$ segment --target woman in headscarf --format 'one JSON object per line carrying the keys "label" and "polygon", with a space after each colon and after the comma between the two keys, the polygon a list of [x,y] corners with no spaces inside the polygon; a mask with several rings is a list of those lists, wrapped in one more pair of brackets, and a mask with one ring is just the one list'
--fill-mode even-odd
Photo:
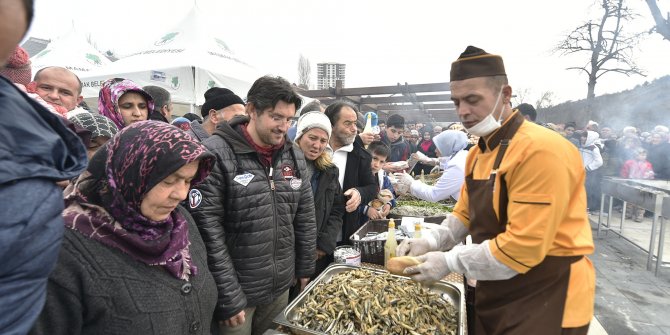
{"label": "woman in headscarf", "polygon": [[332,130],[330,121],[326,115],[320,112],[309,112],[301,115],[297,124],[295,144],[303,151],[311,178],[311,183],[314,199],[317,228],[317,242],[316,267],[313,279],[324,270],[333,260],[333,253],[336,246],[336,242],[341,230],[344,211],[344,201],[341,188],[338,179],[339,171],[332,161],[329,154],[325,149],[328,145]]}
{"label": "woman in headscarf", "polygon": [[[152,121],[146,121],[133,124],[123,129],[95,154],[86,171],[80,176],[71,192],[65,194],[65,207],[63,214],[66,228],[57,265],[49,279],[45,307],[30,334],[208,334],[217,299],[217,289],[213,278],[208,269],[206,249],[192,218],[186,210],[177,205],[187,197],[191,185],[197,184],[210,173],[214,157],[201,145],[184,132],[168,124]],[[196,194],[189,197],[192,207],[200,204]]]}
{"label": "woman in headscarf", "polygon": [[68,120],[74,124],[91,132],[91,138],[87,148],[87,154],[89,161],[97,151],[99,149],[109,141],[118,131],[118,127],[114,124],[112,120],[102,115],[88,112],[82,112],[69,117]]}
{"label": "woman in headscarf", "polygon": [[115,123],[119,130],[135,122],[148,120],[149,111],[152,111],[154,107],[154,99],[138,85],[131,80],[120,78],[114,78],[108,80],[103,83],[99,93],[98,107],[100,114],[109,118]]}
{"label": "woman in headscarf", "polygon": [[400,174],[395,174],[398,178],[397,185],[395,188],[396,192],[403,193],[409,193],[414,196],[425,201],[436,202],[447,199],[451,197],[456,200],[459,198],[461,186],[463,184],[465,175],[464,172],[467,153],[466,148],[469,142],[466,134],[460,131],[452,130],[446,130],[434,137],[433,140],[437,148],[436,152],[439,158],[424,158],[421,162],[428,165],[439,165],[444,171],[433,187],[425,184],[419,180],[415,180],[408,173]]}

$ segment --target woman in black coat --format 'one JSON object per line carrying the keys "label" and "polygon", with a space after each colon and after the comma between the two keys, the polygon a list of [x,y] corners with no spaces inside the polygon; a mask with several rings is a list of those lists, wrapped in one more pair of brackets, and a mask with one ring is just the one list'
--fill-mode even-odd
{"label": "woman in black coat", "polygon": [[321,112],[309,112],[301,116],[298,122],[295,142],[302,151],[307,163],[314,200],[317,229],[317,239],[316,270],[313,278],[317,277],[333,260],[333,252],[336,246],[337,237],[341,234],[342,224],[342,219],[344,212],[344,199],[338,179],[339,171],[330,158],[330,154],[326,151],[332,130],[329,119]]}

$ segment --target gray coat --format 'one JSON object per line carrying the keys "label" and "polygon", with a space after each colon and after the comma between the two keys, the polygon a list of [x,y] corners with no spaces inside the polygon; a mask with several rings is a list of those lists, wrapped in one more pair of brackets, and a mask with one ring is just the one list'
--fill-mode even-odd
{"label": "gray coat", "polygon": [[127,334],[158,335],[209,334],[210,326],[216,303],[216,285],[207,267],[206,250],[191,217],[184,209],[180,209],[189,223],[190,250],[193,263],[198,267],[198,274],[190,277],[189,281],[179,280],[160,267],[144,265],[116,249],[108,247],[73,230],[66,229],[57,266],[49,278],[46,304],[30,335],[49,334]]}
{"label": "gray coat", "polygon": [[313,197],[303,154],[288,141],[273,158],[273,173],[270,179],[269,169],[262,165],[258,154],[237,129],[240,124],[248,123],[248,117],[236,117],[228,123],[220,124],[214,134],[203,143],[217,158],[210,176],[196,188],[202,197],[201,203],[190,209],[205,242],[209,255],[209,265],[219,288],[219,299],[215,318],[221,320],[229,319],[245,308],[270,303],[290,287],[295,277],[308,277],[314,272],[316,248],[316,229]]}

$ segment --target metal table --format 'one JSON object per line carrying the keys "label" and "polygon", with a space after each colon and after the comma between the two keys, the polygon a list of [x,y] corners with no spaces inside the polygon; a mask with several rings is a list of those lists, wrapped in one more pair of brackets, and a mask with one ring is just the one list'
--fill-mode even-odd
{"label": "metal table", "polygon": [[[663,263],[663,252],[665,237],[665,231],[666,219],[670,218],[670,181],[664,180],[644,180],[636,179],[604,178],[601,185],[601,203],[598,221],[597,235],[600,235],[601,230],[611,231],[635,245],[648,253],[647,266],[647,270],[651,270],[653,261],[657,230],[660,222],[660,230],[659,234],[655,270],[655,275],[658,276],[659,269]],[[646,249],[623,235],[623,225],[626,213],[626,204],[628,202],[649,211],[653,213],[653,217],[649,247],[650,248]],[[614,198],[622,200],[623,204],[621,219],[618,232],[612,229],[610,222],[612,215],[612,204]],[[609,197],[608,213],[606,225],[602,223],[602,216],[604,211],[606,195]]]}

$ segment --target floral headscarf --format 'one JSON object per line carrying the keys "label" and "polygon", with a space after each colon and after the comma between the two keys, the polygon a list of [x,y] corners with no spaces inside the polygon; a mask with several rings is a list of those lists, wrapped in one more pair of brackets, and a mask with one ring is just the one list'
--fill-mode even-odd
{"label": "floral headscarf", "polygon": [[199,184],[209,173],[213,165],[213,156],[205,147],[183,131],[166,123],[142,120],[123,129],[93,156],[86,173],[78,181],[73,192],[65,197],[66,207],[63,213],[66,226],[106,245],[118,249],[145,264],[162,266],[175,277],[186,280],[197,271],[190,258],[187,220],[175,209],[166,220],[154,222],[141,214],[141,201],[150,190],[164,179],[188,163],[199,160],[198,170],[191,184]]}
{"label": "floral headscarf", "polygon": [[154,101],[152,97],[133,81],[127,79],[117,78],[107,80],[103,83],[99,92],[98,109],[100,114],[109,118],[114,122],[119,129],[123,129],[125,125],[123,118],[118,109],[118,102],[122,95],[128,92],[136,92],[146,98],[149,114],[154,108]]}

